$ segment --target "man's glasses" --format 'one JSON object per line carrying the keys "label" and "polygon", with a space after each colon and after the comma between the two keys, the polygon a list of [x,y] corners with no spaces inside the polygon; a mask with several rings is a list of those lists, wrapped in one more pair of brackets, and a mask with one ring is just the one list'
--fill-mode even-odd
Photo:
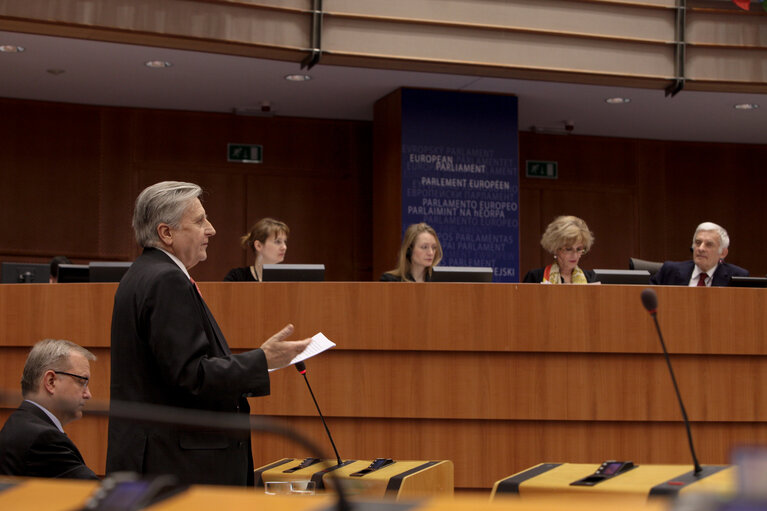
{"label": "man's glasses", "polygon": [[75,378],[80,384],[83,388],[83,389],[87,388],[87,387],[89,383],[89,377],[86,377],[67,372],[61,371],[54,371],[55,374],[61,374],[69,376]]}

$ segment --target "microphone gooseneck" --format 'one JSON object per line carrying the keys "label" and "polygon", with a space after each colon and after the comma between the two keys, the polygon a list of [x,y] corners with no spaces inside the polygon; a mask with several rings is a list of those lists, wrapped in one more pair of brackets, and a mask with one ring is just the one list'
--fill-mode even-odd
{"label": "microphone gooseneck", "polygon": [[338,465],[342,465],[342,461],[339,454],[329,429],[310,385],[306,373],[306,368],[305,363],[302,361],[294,364],[298,372],[303,375],[305,381],[316,408],[320,417],[329,439],[334,452],[336,456]]}
{"label": "microphone gooseneck", "polygon": [[689,421],[677,383],[670,359],[661,331],[657,318],[657,296],[654,290],[650,288],[645,288],[641,294],[641,299],[645,308],[653,318],[660,342],[675,391],[678,401],[687,433],[688,441],[694,465],[694,475],[699,475],[702,471],[695,452]]}

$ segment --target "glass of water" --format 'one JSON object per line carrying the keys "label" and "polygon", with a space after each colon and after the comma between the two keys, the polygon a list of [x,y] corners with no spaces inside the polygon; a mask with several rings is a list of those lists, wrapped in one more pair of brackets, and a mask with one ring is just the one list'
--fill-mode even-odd
{"label": "glass of water", "polygon": [[265,481],[264,484],[264,490],[266,495],[287,495],[291,493],[291,483],[287,481]]}
{"label": "glass of water", "polygon": [[314,481],[305,480],[303,481],[290,481],[290,495],[314,495],[316,486]]}

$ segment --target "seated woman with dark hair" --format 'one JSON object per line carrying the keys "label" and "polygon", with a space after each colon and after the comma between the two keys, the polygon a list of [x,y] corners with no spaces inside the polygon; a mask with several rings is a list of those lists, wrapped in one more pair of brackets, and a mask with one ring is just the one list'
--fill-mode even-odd
{"label": "seated woman with dark hair", "polygon": [[235,281],[258,282],[262,281],[262,270],[264,264],[276,264],[283,261],[286,253],[289,228],[285,223],[271,218],[263,218],[252,227],[249,233],[241,237],[241,244],[244,250],[252,249],[255,255],[254,264],[248,267],[234,268],[225,276],[224,281]]}
{"label": "seated woman with dark hair", "polygon": [[432,268],[440,262],[443,254],[441,245],[434,229],[425,223],[411,224],[405,232],[400,250],[397,268],[383,274],[379,280],[389,282],[427,282],[431,280]]}
{"label": "seated woman with dark hair", "polygon": [[541,239],[541,246],[554,257],[555,262],[545,267],[529,271],[524,277],[523,282],[528,283],[559,284],[585,284],[595,282],[596,277],[593,271],[580,269],[579,263],[582,256],[589,251],[594,241],[593,233],[589,229],[585,221],[575,216],[560,216],[549,224]]}

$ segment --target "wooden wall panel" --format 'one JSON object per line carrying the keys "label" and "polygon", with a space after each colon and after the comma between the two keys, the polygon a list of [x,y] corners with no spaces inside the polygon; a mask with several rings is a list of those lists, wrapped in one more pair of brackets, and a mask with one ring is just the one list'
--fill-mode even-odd
{"label": "wooden wall panel", "polygon": [[[294,231],[300,250],[289,252],[289,263],[325,263],[331,280],[370,280],[371,242],[372,133],[370,123],[308,119],[243,117],[221,114],[78,106],[0,99],[0,112],[6,121],[0,128],[0,179],[12,185],[1,188],[0,197],[6,206],[8,220],[0,228],[0,259],[46,262],[54,255],[67,255],[76,262],[95,260],[133,260],[140,252],[132,236],[131,217],[135,198],[146,185],[166,179],[193,181],[205,187],[204,203],[217,231],[206,262],[194,269],[197,280],[221,280],[230,268],[244,265],[249,260],[237,241],[259,215],[284,216]],[[264,145],[264,164],[227,163],[226,144],[232,142]]]}
{"label": "wooden wall panel", "polygon": [[[641,463],[685,463],[689,461],[680,415],[651,320],[639,304],[639,286],[551,286],[504,284],[273,283],[261,284],[202,282],[201,289],[234,351],[256,347],[287,320],[296,323],[298,338],[323,330],[338,346],[308,362],[308,375],[344,458],[453,459],[458,488],[488,488],[495,480],[543,461],[593,462],[621,457]],[[760,289],[657,288],[661,323],[703,463],[727,463],[732,446],[766,441],[767,399],[761,391],[767,383],[767,353],[763,341],[767,331],[767,298]],[[106,420],[98,414],[107,411],[110,356],[108,335],[115,284],[0,285],[0,389],[8,393],[0,402],[0,420],[18,403],[18,380],[29,345],[46,336],[75,340],[92,350],[99,359],[91,364],[93,397],[84,418],[66,427],[95,471],[103,474],[106,449]],[[322,445],[328,445],[303,379],[290,367],[271,374],[272,395],[251,400],[253,413],[280,418]],[[286,440],[255,434],[254,449],[257,464],[306,454]],[[558,322],[550,322],[547,311],[558,311]]]}
{"label": "wooden wall panel", "polygon": [[401,169],[402,139],[402,106],[401,89],[397,90],[378,100],[375,105],[374,140],[373,152],[374,192],[372,197],[373,209],[373,279],[378,280],[383,272],[390,270],[396,266],[402,233],[401,193],[402,185]]}
{"label": "wooden wall panel", "polygon": [[[751,270],[752,275],[765,275],[767,264],[760,255],[767,249],[767,238],[754,236],[752,226],[767,224],[767,212],[760,206],[762,177],[754,171],[767,156],[767,145],[697,143],[520,133],[520,166],[523,170],[525,159],[559,161],[559,180],[520,178],[523,199],[525,189],[536,190],[541,196],[541,212],[526,212],[523,203],[520,217],[522,234],[529,229],[541,231],[556,215],[567,213],[561,206],[567,202],[561,197],[567,193],[572,202],[582,201],[579,208],[597,238],[593,255],[584,260],[584,267],[591,268],[607,263],[610,267],[627,268],[630,256],[659,261],[691,259],[689,248],[695,228],[702,221],[713,221],[725,227],[730,234],[732,250],[727,260]],[[522,262],[532,264],[521,271],[548,264],[549,256],[537,247],[539,254],[530,256],[531,246],[523,246]]]}
{"label": "wooden wall panel", "polygon": [[[0,126],[0,174],[3,184],[0,188],[0,201],[3,205],[3,221],[0,225],[0,253],[18,256],[41,256],[45,258],[62,253],[77,257],[98,257],[98,231],[93,220],[99,216],[98,176],[99,172],[98,145],[99,109],[85,106],[63,105],[53,109],[42,103],[3,100],[0,107],[2,122]],[[52,253],[46,249],[50,247],[57,247]]]}
{"label": "wooden wall panel", "polygon": [[[376,280],[381,272],[393,267],[400,240],[399,181],[385,171],[372,173],[373,165],[389,166],[400,145],[398,124],[390,119],[396,96],[380,101],[375,123],[274,118],[248,118],[219,114],[94,107],[0,99],[0,113],[6,121],[0,128],[0,179],[9,185],[0,189],[7,220],[0,227],[0,260],[47,261],[54,255],[67,254],[77,263],[92,260],[131,260],[139,253],[130,226],[133,203],[140,189],[158,179],[198,180],[208,188],[206,203],[217,230],[207,261],[194,270],[198,280],[219,280],[231,267],[244,265],[250,260],[237,241],[255,219],[268,214],[286,218],[294,231],[287,261],[296,263],[321,262],[328,266],[328,280]],[[568,212],[582,215],[595,232],[597,242],[584,267],[627,267],[629,256],[658,260],[689,258],[689,244],[695,225],[704,220],[718,221],[730,231],[733,245],[728,259],[758,275],[767,274],[767,264],[761,254],[767,251],[767,239],[751,227],[767,224],[767,213],[760,205],[764,178],[757,171],[767,156],[766,145],[710,144],[521,133],[519,139],[521,169],[527,159],[559,161],[560,178],[553,181],[520,177],[521,272],[549,262],[539,245],[540,233],[554,216]],[[265,161],[260,166],[225,162],[226,142],[264,143]],[[373,152],[373,130],[377,133]]]}

